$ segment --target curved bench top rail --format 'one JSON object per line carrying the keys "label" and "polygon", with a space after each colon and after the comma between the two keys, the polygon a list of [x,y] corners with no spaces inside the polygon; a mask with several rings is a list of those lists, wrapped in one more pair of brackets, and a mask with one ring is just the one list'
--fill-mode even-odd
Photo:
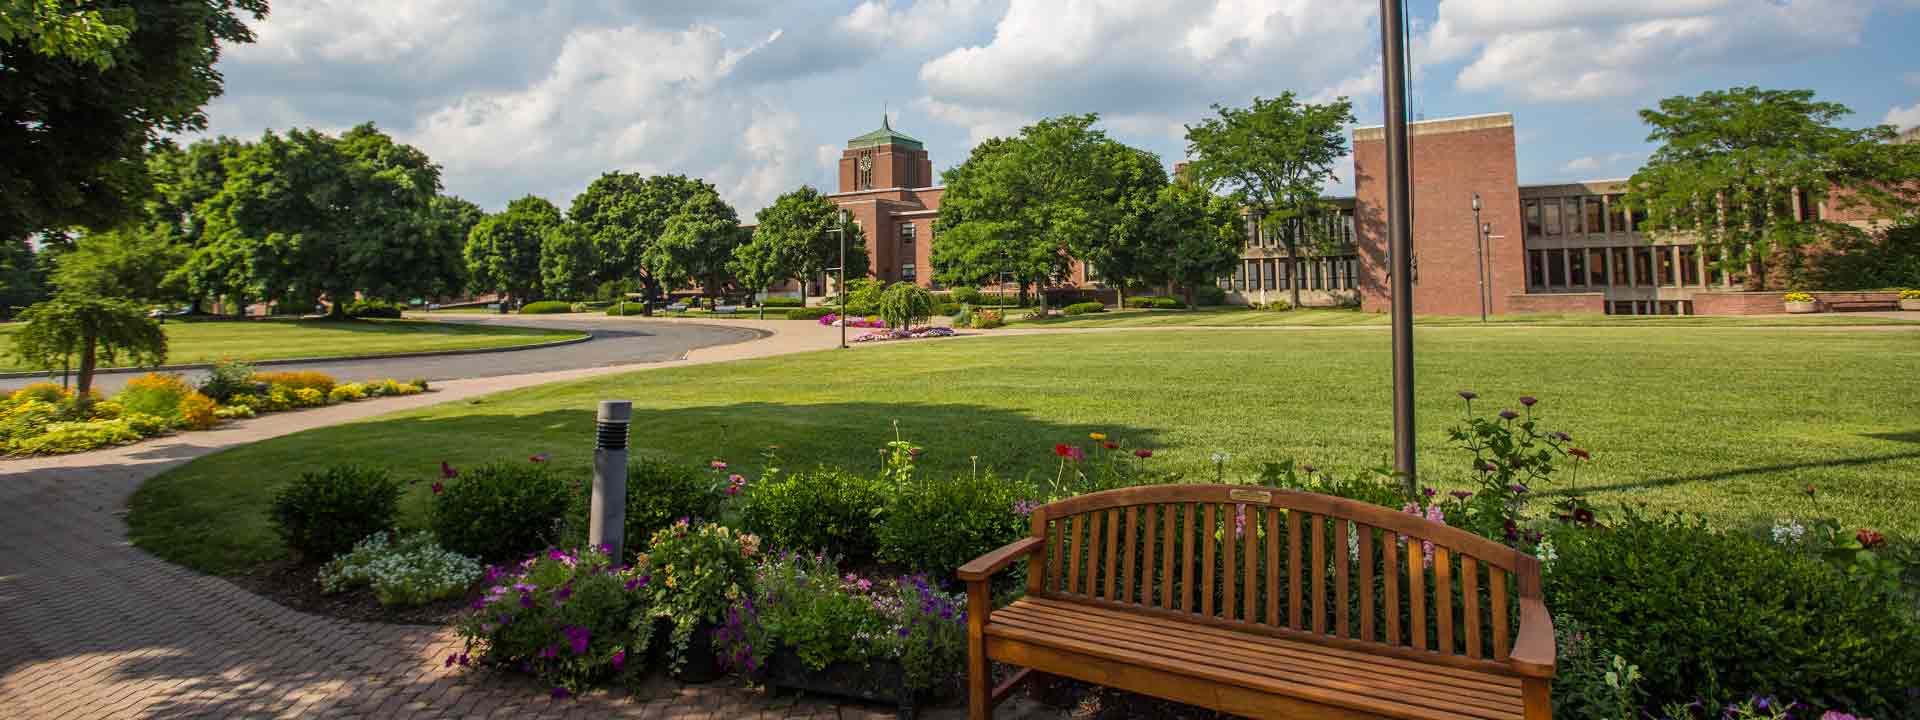
{"label": "curved bench top rail", "polygon": [[1532,556],[1462,529],[1432,522],[1413,515],[1355,500],[1292,490],[1249,485],[1205,484],[1172,484],[1123,488],[1086,494],[1050,503],[1036,510],[1036,515],[1055,520],[1093,511],[1143,505],[1182,503],[1246,504],[1291,509],[1355,522],[1434,543],[1463,553],[1522,576],[1538,577],[1538,560]]}

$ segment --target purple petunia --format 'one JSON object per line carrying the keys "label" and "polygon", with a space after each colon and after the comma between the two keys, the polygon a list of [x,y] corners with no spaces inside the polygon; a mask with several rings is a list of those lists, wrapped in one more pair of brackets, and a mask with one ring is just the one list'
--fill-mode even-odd
{"label": "purple petunia", "polygon": [[443,667],[452,667],[456,662],[458,658],[458,654],[451,654],[446,657]]}
{"label": "purple petunia", "polygon": [[554,645],[550,645],[543,648],[538,655],[539,658],[546,659],[558,657],[558,647]]}
{"label": "purple petunia", "polygon": [[570,693],[566,688],[557,686],[552,689],[550,694],[552,698],[557,700],[569,698]]}
{"label": "purple petunia", "polygon": [[1461,490],[1450,491],[1450,495],[1457,499],[1464,500],[1470,498],[1474,493],[1470,491]]}
{"label": "purple petunia", "polygon": [[527,593],[522,593],[520,597],[520,605],[524,608],[533,608],[535,605],[535,601],[532,595]]}
{"label": "purple petunia", "polygon": [[614,653],[610,661],[612,666],[616,671],[622,669],[626,656],[625,650],[619,650]]}
{"label": "purple petunia", "polygon": [[581,655],[587,652],[592,632],[586,627],[567,626],[563,628],[563,633],[567,638],[571,651],[576,655]]}
{"label": "purple petunia", "polygon": [[1509,409],[1503,409],[1499,414],[1500,417],[1507,420],[1511,420],[1515,419],[1519,416],[1516,412]]}
{"label": "purple petunia", "polygon": [[1468,390],[1462,390],[1457,393],[1461,398],[1469,401],[1478,397],[1476,392]]}
{"label": "purple petunia", "polygon": [[1521,396],[1518,401],[1524,406],[1530,407],[1534,405],[1538,402],[1537,398],[1530,396]]}
{"label": "purple petunia", "polygon": [[557,602],[565,602],[572,596],[573,592],[571,585],[567,585],[556,591],[555,596]]}
{"label": "purple petunia", "polygon": [[1513,493],[1522,494],[1529,492],[1529,489],[1524,485],[1516,483],[1509,486],[1509,488]]}

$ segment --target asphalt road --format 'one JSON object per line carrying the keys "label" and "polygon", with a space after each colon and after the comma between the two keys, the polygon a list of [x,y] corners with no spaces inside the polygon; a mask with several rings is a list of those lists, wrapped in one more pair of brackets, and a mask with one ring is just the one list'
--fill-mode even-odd
{"label": "asphalt road", "polygon": [[[656,362],[676,359],[693,349],[746,341],[760,336],[759,332],[748,328],[622,318],[585,319],[577,316],[502,316],[446,314],[422,317],[451,323],[498,324],[584,330],[593,334],[590,341],[548,348],[447,356],[333,361],[305,364],[262,366],[262,370],[315,370],[328,373],[343,382],[393,378],[403,382],[415,378],[438,380],[500,376],[534,372]],[[143,371],[113,371],[96,374],[95,385],[103,394],[112,394]],[[40,379],[35,378],[0,378],[0,389],[15,389]],[[182,373],[196,383],[204,373],[198,370]],[[351,354],[352,348],[340,348],[340,354]]]}

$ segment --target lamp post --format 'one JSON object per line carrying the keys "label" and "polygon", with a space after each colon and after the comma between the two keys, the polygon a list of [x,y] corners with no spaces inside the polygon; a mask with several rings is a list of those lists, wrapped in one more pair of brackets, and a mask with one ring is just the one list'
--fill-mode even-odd
{"label": "lamp post", "polygon": [[1406,64],[1404,0],[1381,0],[1387,191],[1387,219],[1390,268],[1393,415],[1395,472],[1409,494],[1417,492],[1413,390],[1412,281],[1411,195],[1406,104]]}
{"label": "lamp post", "polygon": [[1480,197],[1476,191],[1472,195],[1471,206],[1473,211],[1476,233],[1476,267],[1479,284],[1478,298],[1479,302],[1481,319],[1483,323],[1487,322],[1488,307],[1487,280],[1485,269],[1485,252],[1483,227],[1481,221],[1482,202]]}
{"label": "lamp post", "polygon": [[845,273],[846,265],[847,240],[844,228],[847,221],[847,212],[841,208],[837,213],[835,227],[829,231],[839,237],[839,264],[837,268],[830,268],[838,271],[837,290],[839,301],[838,323],[840,327],[840,349],[848,349],[846,312],[847,292]]}
{"label": "lamp post", "polygon": [[[1492,276],[1490,258],[1482,261],[1482,271],[1484,294],[1484,306],[1489,312],[1492,305]],[[1480,225],[1480,233],[1490,254],[1491,243],[1495,240],[1490,222]]]}

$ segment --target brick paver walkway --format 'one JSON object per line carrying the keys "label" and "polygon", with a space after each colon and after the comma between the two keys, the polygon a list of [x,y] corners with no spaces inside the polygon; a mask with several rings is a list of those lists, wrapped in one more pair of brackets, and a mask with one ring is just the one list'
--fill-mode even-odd
{"label": "brick paver walkway", "polygon": [[0,718],[230,717],[578,717],[614,715],[652,718],[889,717],[884,708],[834,705],[816,700],[774,697],[731,686],[681,687],[662,681],[631,698],[603,695],[557,702],[525,679],[441,666],[458,641],[440,628],[345,621],[293,611],[229,583],[162,561],[127,544],[123,517],[127,499],[145,479],[194,458],[239,444],[398,410],[546,382],[649,367],[669,367],[832,347],[839,337],[811,323],[766,323],[777,335],[745,343],[695,350],[687,358],[659,364],[449,381],[427,395],[383,399],[275,415],[116,449],[54,458],[0,460]]}

